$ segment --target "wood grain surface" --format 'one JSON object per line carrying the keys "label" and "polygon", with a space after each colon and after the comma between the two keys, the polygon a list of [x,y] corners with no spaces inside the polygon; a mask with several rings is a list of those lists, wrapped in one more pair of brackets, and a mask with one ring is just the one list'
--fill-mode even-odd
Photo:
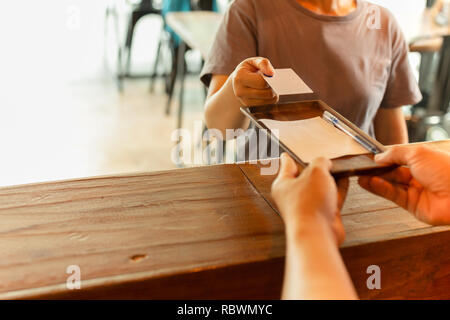
{"label": "wood grain surface", "polygon": [[[283,224],[270,197],[270,186],[274,176],[260,176],[260,165],[240,164],[204,167],[143,174],[101,177],[0,188],[0,255],[0,298],[129,299],[161,299],[165,298],[190,299],[240,298],[247,299],[263,298],[277,299],[280,295],[284,264],[285,245]],[[431,227],[418,222],[402,209],[387,201],[369,194],[353,182],[342,214],[348,237],[340,250],[361,298],[450,298],[449,227]],[[368,290],[366,285],[368,265],[378,264],[382,271],[382,290]],[[66,289],[67,269],[69,265],[78,265],[81,270],[82,289],[77,290]],[[450,150],[450,142],[446,141],[429,145],[439,149]]]}
{"label": "wood grain surface", "polygon": [[[282,257],[284,249],[283,228],[281,220],[242,174],[238,166],[226,165],[130,176],[97,178],[14,187],[0,189],[0,250],[2,257],[0,264],[0,298],[39,297],[53,295],[67,294],[65,283],[67,278],[66,269],[69,265],[77,265],[81,268],[83,288],[80,292],[71,291],[75,295],[109,285],[126,282],[145,284],[147,279],[157,279],[168,275],[187,274],[278,258]],[[172,294],[150,290],[143,297],[168,297]],[[128,297],[130,293],[118,292],[117,296]],[[185,296],[190,296],[192,292],[186,291]]]}

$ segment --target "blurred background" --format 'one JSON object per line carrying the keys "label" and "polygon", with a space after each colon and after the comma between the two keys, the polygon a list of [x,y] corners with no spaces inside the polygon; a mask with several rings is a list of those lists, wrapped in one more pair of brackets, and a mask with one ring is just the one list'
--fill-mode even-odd
{"label": "blurred background", "polygon": [[[0,5],[0,33],[2,41],[0,65],[0,186],[100,175],[173,169],[178,167],[171,161],[171,153],[175,143],[171,139],[172,132],[179,126],[191,131],[195,137],[201,135],[202,126],[197,123],[202,120],[205,91],[198,77],[205,54],[223,13],[229,4],[229,0],[129,0],[23,0],[19,1],[2,1]],[[372,1],[390,9],[397,18],[405,34],[411,50],[410,58],[425,98],[418,106],[405,107],[411,141],[437,140],[449,138],[450,119],[447,113],[449,105],[450,44],[448,39],[448,1],[404,0]],[[197,13],[192,16],[176,16],[172,12]],[[178,111],[182,96],[182,112]]]}

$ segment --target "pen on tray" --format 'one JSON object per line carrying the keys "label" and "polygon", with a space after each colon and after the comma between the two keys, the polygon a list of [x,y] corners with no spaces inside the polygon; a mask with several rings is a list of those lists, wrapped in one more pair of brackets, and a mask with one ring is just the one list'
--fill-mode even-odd
{"label": "pen on tray", "polygon": [[327,111],[326,110],[323,114],[323,118],[337,128],[345,133],[351,137],[357,142],[372,153],[376,154],[380,152],[379,151],[378,148],[368,141],[359,135],[353,132],[353,130],[343,123],[336,117]]}

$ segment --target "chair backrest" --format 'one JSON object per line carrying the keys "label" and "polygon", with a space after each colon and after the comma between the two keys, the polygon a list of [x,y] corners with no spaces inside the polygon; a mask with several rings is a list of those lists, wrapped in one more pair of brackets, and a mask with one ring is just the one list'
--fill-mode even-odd
{"label": "chair backrest", "polygon": [[161,14],[161,6],[162,2],[161,1],[147,0],[141,0],[140,2],[134,5],[134,10],[136,11],[147,12],[150,14]]}
{"label": "chair backrest", "polygon": [[436,1],[437,0],[427,0],[426,6],[427,8],[431,8],[434,4]]}
{"label": "chair backrest", "polygon": [[190,0],[191,6],[191,10],[195,11],[200,10],[212,11],[213,9],[214,4],[214,0]]}

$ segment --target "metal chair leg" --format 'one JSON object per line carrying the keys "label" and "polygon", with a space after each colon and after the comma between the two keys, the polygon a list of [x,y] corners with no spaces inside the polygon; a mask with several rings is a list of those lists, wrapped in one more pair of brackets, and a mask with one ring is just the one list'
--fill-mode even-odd
{"label": "metal chair leg", "polygon": [[108,20],[111,15],[114,22],[114,29],[116,40],[118,45],[117,50],[116,76],[117,87],[119,91],[123,91],[123,85],[122,62],[122,47],[120,43],[119,21],[118,15],[117,8],[115,4],[111,4],[106,10],[105,19],[105,39],[108,32]]}
{"label": "metal chair leg", "polygon": [[429,112],[430,111],[434,112],[438,111],[444,114],[448,111],[450,96],[448,90],[450,86],[450,70],[450,36],[445,36],[442,47],[440,53],[440,59],[439,63],[438,72],[435,82],[431,97],[427,107]]}
{"label": "metal chair leg", "polygon": [[184,86],[186,71],[185,64],[185,60],[186,44],[182,41],[181,40],[179,45],[178,52],[178,68],[177,66],[179,77],[180,86],[179,93],[179,103],[177,119],[177,129],[181,128],[182,126],[182,121],[184,102]]}
{"label": "metal chair leg", "polygon": [[[163,41],[162,34],[160,36],[160,37],[157,50],[154,64],[152,74],[150,80],[150,92],[153,93],[154,91],[154,83],[157,76],[157,69],[159,62],[161,51],[162,43]],[[163,30],[161,30],[161,34],[162,33],[165,31]]]}
{"label": "metal chair leg", "polygon": [[168,76],[166,80],[166,88],[168,96],[168,98],[166,104],[166,112],[165,110],[166,115],[169,115],[172,101],[175,84],[178,73],[178,67],[179,47],[175,48],[173,44],[173,40],[171,40],[172,56],[172,66],[171,71]]}
{"label": "metal chair leg", "polygon": [[128,26],[126,39],[124,48],[127,54],[126,61],[124,76],[128,76],[130,72],[132,44],[135,26],[139,18],[135,12],[132,12],[131,15]]}

